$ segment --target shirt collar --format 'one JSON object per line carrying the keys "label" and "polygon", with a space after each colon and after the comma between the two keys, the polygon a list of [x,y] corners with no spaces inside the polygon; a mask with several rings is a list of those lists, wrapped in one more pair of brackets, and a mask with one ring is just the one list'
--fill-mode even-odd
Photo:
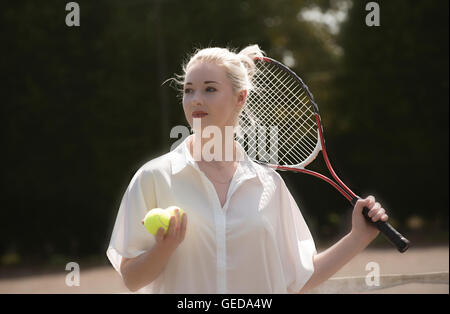
{"label": "shirt collar", "polygon": [[[171,166],[172,176],[182,171],[186,166],[191,166],[200,171],[195,161],[189,151],[187,146],[188,140],[194,135],[191,135],[188,137],[172,151]],[[264,183],[264,175],[263,171],[260,166],[250,159],[245,151],[238,141],[237,143],[237,147],[242,157],[237,170],[236,171],[242,172],[242,177],[238,180],[250,179],[257,176],[261,183]]]}
{"label": "shirt collar", "polygon": [[171,152],[172,156],[170,159],[172,175],[174,175],[178,173],[187,166],[188,162],[186,154],[187,150],[186,143],[188,138],[184,140]]}

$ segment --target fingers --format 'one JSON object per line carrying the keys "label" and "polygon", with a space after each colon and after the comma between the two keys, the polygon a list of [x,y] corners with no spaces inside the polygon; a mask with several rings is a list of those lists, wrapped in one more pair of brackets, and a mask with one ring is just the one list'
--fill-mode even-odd
{"label": "fingers", "polygon": [[380,211],[381,207],[381,205],[377,202],[376,201],[372,207],[368,207],[369,209],[368,216],[372,218]]}
{"label": "fingers", "polygon": [[184,239],[186,231],[187,217],[185,213],[181,216],[179,209],[175,209],[174,214],[170,217],[168,229],[165,233],[163,228],[160,228],[155,236],[157,242],[165,245],[170,248],[175,249]]}
{"label": "fingers", "polygon": [[183,213],[181,222],[180,239],[181,241],[184,240],[186,231],[187,221],[187,217],[186,213]]}
{"label": "fingers", "polygon": [[366,206],[369,210],[373,208],[376,202],[374,197],[372,196],[368,196],[366,199],[366,204],[367,204]]}
{"label": "fingers", "polygon": [[179,238],[179,236],[181,228],[181,219],[179,209],[177,209],[175,210],[176,224],[176,230],[175,234],[176,238]]}
{"label": "fingers", "polygon": [[369,211],[368,212],[369,219],[370,217],[373,222],[379,221],[377,220],[386,221],[388,220],[388,215],[387,215],[385,210],[381,205],[380,203],[376,202],[375,198],[372,196],[368,196],[367,198],[363,199],[359,199],[356,204],[355,207],[357,210],[362,212],[362,210],[365,206]]}
{"label": "fingers", "polygon": [[185,212],[181,217],[179,209],[175,209],[175,215],[171,216],[169,228],[168,233],[168,235],[177,239],[184,239],[184,237],[186,226],[186,216]]}
{"label": "fingers", "polygon": [[375,222],[379,220],[386,221],[388,220],[388,216],[386,213],[385,209],[382,207],[380,203],[376,202],[374,196],[370,196],[366,199],[368,200],[368,204],[367,208],[369,209],[368,215],[374,223]]}
{"label": "fingers", "polygon": [[355,207],[356,210],[360,212],[362,212],[363,208],[365,207],[369,209],[369,210],[373,207],[375,203],[375,198],[372,196],[370,196],[364,199],[360,199],[356,202]]}
{"label": "fingers", "polygon": [[174,237],[176,230],[176,218],[175,216],[171,216],[168,229],[167,236],[170,237]]}
{"label": "fingers", "polygon": [[369,207],[370,203],[374,201],[374,200],[373,196],[370,196],[364,199],[361,198],[357,200],[356,205],[357,206],[362,208],[363,207]]}
{"label": "fingers", "polygon": [[164,238],[164,232],[165,232],[164,228],[160,227],[157,232],[155,238],[156,236],[156,239],[157,243],[161,242]]}
{"label": "fingers", "polygon": [[175,209],[175,215],[171,218],[174,218],[174,231],[173,235],[176,239],[177,238],[179,237],[180,227],[180,218],[179,209]]}

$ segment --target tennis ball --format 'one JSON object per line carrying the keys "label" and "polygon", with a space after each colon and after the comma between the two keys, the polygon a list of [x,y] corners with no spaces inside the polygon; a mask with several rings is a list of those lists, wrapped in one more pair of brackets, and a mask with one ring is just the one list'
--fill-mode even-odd
{"label": "tennis ball", "polygon": [[165,209],[155,208],[151,210],[147,213],[142,221],[142,223],[150,234],[156,235],[156,234],[160,227],[164,228],[164,234],[167,233],[170,222],[170,216],[176,216],[175,210],[179,208],[180,216],[185,212],[182,209],[176,206],[171,206]]}
{"label": "tennis ball", "polygon": [[163,209],[159,208],[155,208],[151,210],[145,215],[145,216],[142,222],[149,233],[156,235],[156,234],[160,227],[164,228],[164,233],[167,233],[170,221],[170,213],[167,211]]}

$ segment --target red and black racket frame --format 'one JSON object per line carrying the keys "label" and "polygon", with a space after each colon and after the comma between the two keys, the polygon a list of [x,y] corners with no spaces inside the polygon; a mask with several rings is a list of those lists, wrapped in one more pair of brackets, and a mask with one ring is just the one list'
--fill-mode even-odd
{"label": "red and black racket frame", "polygon": [[[302,87],[306,92],[312,106],[314,112],[318,130],[321,144],[321,150],[326,165],[329,171],[336,182],[333,181],[329,178],[317,172],[302,168],[298,168],[276,165],[267,165],[277,170],[298,172],[314,176],[325,181],[334,187],[339,192],[354,206],[355,206],[360,197],[354,193],[351,189],[347,187],[341,179],[337,175],[332,167],[327,154],[320,115],[318,106],[314,100],[314,98],[308,87],[298,75],[286,66],[276,60],[266,57],[257,57],[254,61],[260,61],[269,62],[279,67],[290,74]],[[368,222],[375,226],[380,232],[384,234],[397,249],[402,253],[406,251],[410,246],[410,242],[387,222],[379,220],[374,223],[368,215],[369,209],[364,206],[362,213]]]}

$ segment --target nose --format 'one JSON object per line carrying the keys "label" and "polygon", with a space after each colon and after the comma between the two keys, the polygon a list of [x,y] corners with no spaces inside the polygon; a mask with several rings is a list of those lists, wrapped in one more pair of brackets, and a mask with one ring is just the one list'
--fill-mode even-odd
{"label": "nose", "polygon": [[191,105],[195,106],[199,106],[203,105],[203,100],[200,94],[201,93],[195,92],[194,91],[191,99]]}

